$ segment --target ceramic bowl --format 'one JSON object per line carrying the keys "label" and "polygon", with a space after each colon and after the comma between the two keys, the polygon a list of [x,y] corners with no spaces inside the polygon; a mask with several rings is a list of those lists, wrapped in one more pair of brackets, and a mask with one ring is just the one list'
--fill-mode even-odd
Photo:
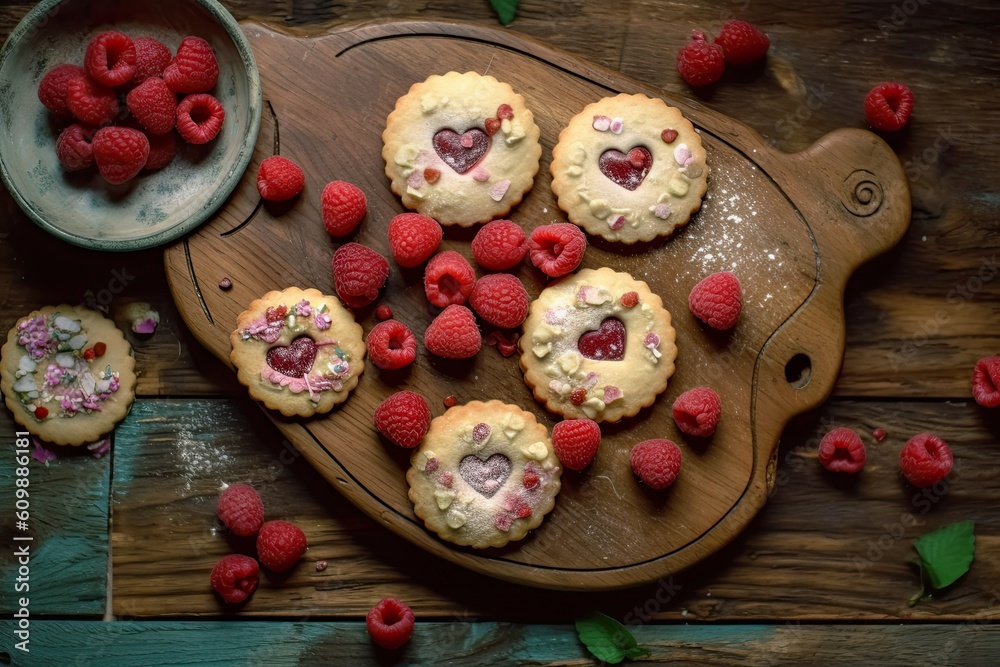
{"label": "ceramic bowl", "polygon": [[[214,0],[140,0],[43,0],[20,22],[0,51],[0,172],[6,185],[24,212],[47,231],[73,244],[95,249],[125,251],[151,247],[176,239],[204,222],[220,207],[240,181],[251,158],[258,133],[262,101],[259,75],[250,45],[234,18]],[[223,128],[216,140],[202,146],[185,145],[169,166],[156,172],[144,172],[124,185],[113,186],[104,181],[94,169],[70,174],[61,168],[54,149],[59,132],[66,122],[57,120],[38,100],[37,88],[46,71],[62,63],[82,64],[86,46],[95,35],[112,28],[133,37],[154,36],[174,52],[185,35],[201,36],[213,46],[220,68],[219,81],[212,92],[227,110]]]}

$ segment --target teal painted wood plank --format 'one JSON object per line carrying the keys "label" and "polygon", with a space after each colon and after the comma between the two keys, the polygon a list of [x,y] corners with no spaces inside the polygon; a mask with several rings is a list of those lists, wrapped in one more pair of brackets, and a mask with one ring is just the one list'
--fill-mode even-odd
{"label": "teal painted wood plank", "polygon": [[[12,516],[5,516],[0,527],[0,586],[0,613],[8,617],[17,607],[21,597],[28,597],[31,615],[74,615],[101,616],[105,613],[107,588],[108,505],[110,489],[110,462],[108,458],[96,459],[84,448],[54,448],[59,457],[46,465],[28,456],[29,531],[17,530]],[[17,464],[15,432],[18,428],[4,409],[0,414],[0,437],[4,441],[3,455],[0,459],[0,498],[11,515],[15,512],[15,484]],[[28,550],[27,578],[22,570],[21,555],[14,555],[26,545]],[[14,536],[32,536],[32,541],[15,541]]]}
{"label": "teal painted wood plank", "polygon": [[[505,665],[596,665],[569,625],[523,625],[487,622],[463,623],[419,622],[411,642],[396,652],[374,648],[362,622],[267,622],[263,621],[155,622],[38,621],[30,625],[29,654],[18,650],[12,621],[0,622],[3,629],[0,663],[17,667],[79,666],[132,667],[138,665],[224,667],[288,667],[388,665],[444,665],[454,667],[475,667]],[[1000,626],[966,623],[915,625],[650,625],[634,628],[637,641],[651,652],[643,664],[767,666],[891,666],[937,665],[992,666],[1000,652]]]}

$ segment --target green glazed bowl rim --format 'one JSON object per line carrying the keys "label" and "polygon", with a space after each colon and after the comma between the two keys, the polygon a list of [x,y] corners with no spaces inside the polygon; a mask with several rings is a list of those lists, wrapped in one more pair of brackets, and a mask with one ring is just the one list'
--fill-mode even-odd
{"label": "green glazed bowl rim", "polygon": [[[142,237],[119,239],[96,239],[70,233],[51,223],[38,213],[30,203],[23,198],[15,186],[4,161],[0,158],[0,175],[7,189],[25,214],[46,231],[74,245],[96,250],[129,251],[151,248],[174,240],[197,228],[216,212],[240,183],[253,155],[260,127],[262,104],[262,92],[258,68],[251,46],[235,18],[217,0],[192,0],[208,10],[232,39],[243,63],[248,79],[248,92],[249,126],[234,164],[227,177],[198,212],[168,229]],[[54,8],[71,0],[41,0],[15,27],[0,51],[0,72],[7,59],[28,32]]]}

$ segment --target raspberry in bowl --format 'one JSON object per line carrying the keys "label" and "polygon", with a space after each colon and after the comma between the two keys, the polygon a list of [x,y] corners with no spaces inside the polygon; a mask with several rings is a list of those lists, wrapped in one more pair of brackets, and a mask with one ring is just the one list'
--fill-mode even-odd
{"label": "raspberry in bowl", "polygon": [[[156,246],[180,237],[209,218],[239,183],[251,159],[259,127],[262,102],[259,75],[249,43],[233,17],[216,0],[184,0],[168,3],[102,3],[98,8],[85,0],[43,0],[17,25],[0,52],[0,88],[10,103],[0,106],[0,175],[22,210],[43,229],[68,242],[91,249],[126,251]],[[170,122],[174,95],[179,106],[190,95],[211,95],[228,114],[217,114],[218,134],[200,144],[187,143]],[[93,164],[87,157],[90,137],[105,124],[124,130],[111,147],[121,155],[101,150]],[[77,122],[82,126],[65,137],[56,150],[64,130]]]}

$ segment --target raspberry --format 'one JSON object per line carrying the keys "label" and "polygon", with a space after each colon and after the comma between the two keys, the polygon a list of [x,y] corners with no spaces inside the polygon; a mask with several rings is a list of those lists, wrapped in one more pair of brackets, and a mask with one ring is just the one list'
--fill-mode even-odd
{"label": "raspberry", "polygon": [[332,236],[344,236],[352,232],[365,216],[367,204],[365,195],[356,185],[343,181],[334,181],[327,184],[322,191],[321,198],[322,215],[326,231]]}
{"label": "raspberry", "polygon": [[469,302],[473,310],[484,320],[490,324],[505,329],[515,328],[521,325],[528,315],[529,296],[521,281],[514,275],[503,273],[485,275],[477,281],[470,295]]}
{"label": "raspberry", "polygon": [[722,26],[719,36],[713,41],[723,49],[725,62],[732,65],[743,65],[757,60],[766,55],[770,45],[770,41],[766,34],[745,21],[735,20],[729,20]]}
{"label": "raspberry", "polygon": [[380,369],[393,370],[407,366],[416,359],[416,341],[415,337],[408,327],[401,322],[392,319],[379,323],[371,330],[366,339],[367,349],[373,363]]}
{"label": "raspberry", "polygon": [[554,223],[549,225],[538,227],[531,232],[528,243],[531,262],[550,277],[558,277],[574,271],[581,262],[587,247],[586,235],[575,225],[568,223]]}
{"label": "raspberry", "polygon": [[484,269],[488,271],[501,271],[517,265],[524,257],[528,250],[525,233],[520,226],[509,220],[494,220],[483,226],[476,234],[471,244],[475,261]]}
{"label": "raspberry", "polygon": [[983,407],[992,408],[1000,406],[1000,356],[981,358],[975,366],[972,379],[972,388],[973,396],[977,403]]}
{"label": "raspberry", "polygon": [[150,145],[150,149],[146,164],[144,168],[151,171],[160,169],[168,165],[177,154],[180,144],[180,139],[175,130],[162,135],[146,135]]}
{"label": "raspberry", "polygon": [[277,520],[264,523],[258,534],[256,546],[260,563],[271,571],[278,572],[289,569],[299,560],[306,550],[307,546],[307,540],[303,531],[292,523]]}
{"label": "raspberry", "polygon": [[392,394],[377,407],[374,413],[374,424],[379,433],[398,446],[411,449],[419,445],[430,427],[431,415],[427,402],[423,396],[414,392],[404,390]]}
{"label": "raspberry", "polygon": [[900,468],[905,478],[914,486],[918,488],[926,488],[945,478],[952,471],[953,461],[953,456],[947,444],[936,435],[929,433],[924,433],[913,437],[904,446],[900,453]]}
{"label": "raspberry", "polygon": [[391,254],[397,263],[406,268],[413,268],[420,265],[436,252],[443,237],[442,227],[434,219],[415,213],[403,213],[392,218],[388,227],[388,236]]}
{"label": "raspberry", "polygon": [[718,330],[726,330],[732,328],[737,323],[742,307],[742,296],[740,283],[735,275],[729,272],[720,272],[708,276],[698,283],[691,291],[689,297],[689,306],[692,313],[699,319],[711,327]]}
{"label": "raspberry", "polygon": [[679,429],[686,434],[698,437],[708,437],[713,435],[720,419],[722,407],[719,395],[713,390],[707,387],[696,387],[681,394],[675,401],[672,407],[673,417]]}
{"label": "raspberry", "polygon": [[57,157],[64,168],[69,171],[79,171],[90,167],[94,165],[93,148],[91,143],[95,131],[75,122],[60,133],[56,145]]}
{"label": "raspberry", "polygon": [[146,164],[150,147],[148,139],[141,131],[132,128],[108,126],[97,131],[94,135],[92,142],[94,159],[101,175],[111,184],[121,184],[133,178]]}
{"label": "raspberry", "polygon": [[269,201],[285,201],[298,195],[303,189],[305,185],[305,176],[303,171],[297,164],[282,156],[276,155],[264,159],[259,166],[257,178],[257,187],[262,198]]}
{"label": "raspberry", "polygon": [[225,602],[233,604],[243,603],[256,590],[259,580],[259,568],[256,560],[244,555],[234,554],[225,556],[215,565],[211,573],[210,580],[213,588]]}
{"label": "raspberry", "polygon": [[137,53],[132,39],[120,32],[112,31],[107,31],[96,36],[88,45],[84,58],[84,66],[87,73],[93,80],[102,85],[109,87],[114,87],[127,83],[134,77],[136,70]]}
{"label": "raspberry", "polygon": [[170,63],[172,59],[171,51],[163,44],[156,39],[148,37],[133,39],[136,54],[135,73],[129,85],[135,86],[152,77],[162,77],[163,71]]}
{"label": "raspberry", "polygon": [[571,403],[577,406],[582,405],[586,401],[587,395],[587,390],[582,387],[578,387],[573,389],[570,395]]}
{"label": "raspberry", "polygon": [[361,244],[353,242],[342,245],[333,255],[332,266],[335,288],[338,295],[350,308],[362,308],[373,302],[378,296],[379,291],[387,281],[389,273],[388,261],[377,252]]}
{"label": "raspberry", "polygon": [[429,352],[437,356],[452,359],[466,359],[475,356],[480,350],[482,343],[482,339],[473,314],[468,308],[460,305],[450,305],[432,321],[425,332],[424,343]]}
{"label": "raspberry", "polygon": [[677,477],[681,464],[681,452],[677,445],[670,440],[662,439],[651,439],[639,443],[632,448],[630,455],[630,462],[634,473],[652,489],[663,489],[673,484]]}
{"label": "raspberry", "polygon": [[552,441],[554,450],[558,458],[566,468],[578,471],[590,464],[595,456],[601,441],[601,432],[597,423],[589,419],[571,419],[559,422],[552,428]]}
{"label": "raspberry", "polygon": [[177,102],[175,94],[169,90],[163,80],[157,77],[152,77],[147,79],[128,93],[126,100],[128,109],[137,122],[152,135],[163,135],[174,129],[177,121]]}
{"label": "raspberry", "polygon": [[264,522],[264,509],[262,501],[257,491],[252,487],[246,484],[233,484],[228,487],[220,494],[217,505],[217,514],[227,528],[235,534],[244,537],[257,534]]}
{"label": "raspberry", "polygon": [[40,82],[38,90],[38,97],[44,106],[52,112],[61,115],[68,116],[72,113],[67,105],[67,86],[71,79],[84,76],[84,70],[76,65],[68,64],[62,64],[47,72]]}
{"label": "raspberry", "polygon": [[824,436],[819,445],[818,458],[821,465],[828,470],[835,472],[856,473],[862,470],[866,461],[866,450],[860,437],[853,429],[843,427],[833,429]]}
{"label": "raspberry", "polygon": [[893,82],[884,82],[875,86],[867,95],[864,101],[864,113],[866,121],[874,129],[886,132],[897,131],[906,125],[912,111],[914,101],[914,97],[910,89],[901,83]]}
{"label": "raspberry", "polygon": [[393,312],[390,307],[383,305],[379,305],[375,311],[376,317],[380,322],[388,320],[393,318]]}
{"label": "raspberry", "polygon": [[93,81],[85,75],[81,75],[71,78],[66,85],[66,99],[67,107],[75,118],[88,125],[99,126],[109,123],[115,118],[119,111],[119,106],[115,92],[111,89]]}
{"label": "raspberry", "polygon": [[216,138],[222,128],[225,117],[225,110],[216,98],[208,94],[192,94],[184,98],[177,107],[177,117],[176,128],[182,139],[191,144],[205,144]]}
{"label": "raspberry", "polygon": [[453,304],[464,304],[473,290],[476,280],[474,271],[466,258],[456,251],[449,250],[439,253],[432,258],[426,267],[424,281],[425,292],[428,300],[432,305],[443,308]]}
{"label": "raspberry", "polygon": [[399,648],[409,641],[412,635],[414,627],[414,614],[409,607],[397,599],[393,598],[384,598],[367,613],[366,622],[367,630],[373,641],[379,646],[385,649],[392,650]]}
{"label": "raspberry", "polygon": [[873,436],[877,442],[882,442],[887,437],[887,433],[884,429],[880,428],[875,428],[872,433]]}
{"label": "raspberry", "polygon": [[705,86],[716,82],[722,77],[725,67],[725,59],[723,47],[707,41],[703,32],[695,30],[692,34],[692,40],[682,47],[677,56],[677,69],[683,79],[691,86]]}
{"label": "raspberry", "polygon": [[198,37],[189,36],[184,38],[178,48],[177,55],[163,70],[163,78],[170,89],[176,93],[203,93],[212,89],[216,84],[219,73],[219,67],[214,52],[208,42]]}

